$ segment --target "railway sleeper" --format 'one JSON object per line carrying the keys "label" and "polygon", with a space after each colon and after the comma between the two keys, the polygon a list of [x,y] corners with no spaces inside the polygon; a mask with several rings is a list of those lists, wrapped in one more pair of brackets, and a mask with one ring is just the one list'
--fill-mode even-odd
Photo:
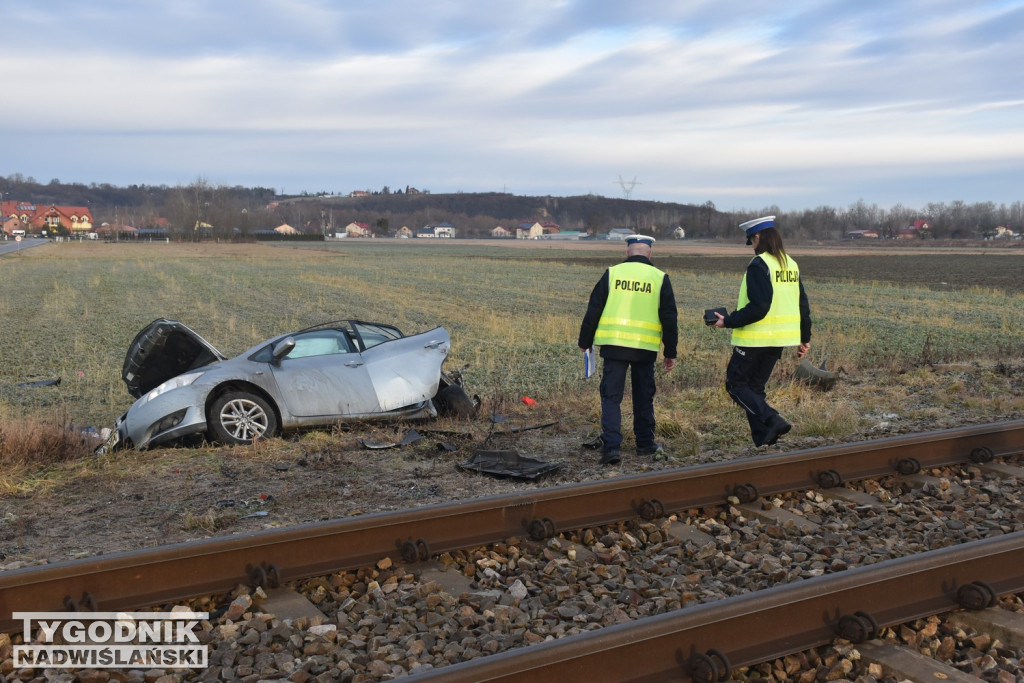
{"label": "railway sleeper", "polygon": [[965,673],[943,662],[936,660],[905,647],[879,640],[872,640],[856,646],[863,659],[881,666],[883,670],[901,680],[920,681],[942,681],[950,683],[978,683],[979,678]]}
{"label": "railway sleeper", "polygon": [[1024,614],[1019,613],[1004,609],[991,608],[979,611],[973,611],[955,612],[950,615],[950,622],[968,628],[981,633],[987,633],[1013,648],[1024,648]]}

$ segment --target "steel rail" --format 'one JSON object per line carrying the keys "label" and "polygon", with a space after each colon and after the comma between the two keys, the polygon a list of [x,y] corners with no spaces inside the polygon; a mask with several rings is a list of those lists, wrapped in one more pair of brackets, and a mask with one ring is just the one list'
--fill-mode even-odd
{"label": "steel rail", "polygon": [[540,539],[570,529],[610,523],[639,516],[652,519],[672,511],[722,503],[731,495],[756,496],[820,486],[823,472],[831,481],[877,477],[901,471],[908,462],[921,469],[963,462],[977,456],[1004,456],[1024,452],[1024,424],[1021,420],[777,454],[524,492],[234,535],[0,572],[0,630],[16,629],[12,611],[52,611],[81,605],[109,610],[134,608],[230,590],[239,583],[263,583],[268,578],[287,581],[373,564],[385,556],[412,563],[440,552],[494,542],[526,533]]}
{"label": "steel rail", "polygon": [[[450,683],[495,681],[541,683],[563,683],[568,680],[604,680],[624,682],[704,680],[727,680],[730,668],[765,662],[831,642],[858,619],[865,627],[863,641],[875,637],[877,629],[958,608],[961,588],[987,585],[997,595],[1024,591],[1024,531],[844,571],[676,611],[415,674],[409,681],[443,680]],[[718,678],[708,673],[707,661],[716,661]]]}

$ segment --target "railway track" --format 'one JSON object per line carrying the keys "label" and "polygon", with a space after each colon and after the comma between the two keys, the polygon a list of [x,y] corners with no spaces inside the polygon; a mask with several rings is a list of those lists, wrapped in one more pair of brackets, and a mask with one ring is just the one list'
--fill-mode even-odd
{"label": "railway track", "polygon": [[[540,542],[567,530],[611,524],[625,519],[654,520],[671,512],[736,501],[749,504],[761,498],[799,489],[837,489],[845,482],[897,474],[910,476],[922,470],[1015,455],[1024,451],[1024,420],[789,453],[536,491],[528,495],[502,496],[288,528],[10,571],[0,574],[0,621],[8,632],[17,627],[12,612],[70,609],[122,610],[228,591],[239,583],[270,585],[374,564],[385,557],[413,564],[437,554],[526,534]],[[444,670],[462,680],[517,680],[515,671],[533,671],[532,679],[553,680],[565,660],[600,671],[613,671],[604,657],[632,661],[618,680],[660,680],[721,674],[722,669],[766,659],[765,653],[792,652],[834,638],[844,628],[871,632],[884,625],[955,606],[965,599],[989,603],[993,595],[1024,590],[1020,577],[1002,567],[1024,567],[1024,539],[1018,533],[927,554],[856,569],[709,604],[526,649],[522,655],[503,653]],[[741,640],[729,629],[748,630],[779,621],[809,624],[808,631],[785,636],[783,642],[737,647]],[[879,609],[879,596],[910,595],[909,586],[923,591],[908,608]],[[826,594],[836,603],[824,611],[818,602]],[[652,663],[649,673],[635,665],[636,659]],[[652,651],[669,652],[670,662]],[[917,577],[901,586],[901,576]],[[877,579],[877,571],[893,574]],[[622,650],[631,642],[638,650]]]}
{"label": "railway track", "polygon": [[977,609],[992,607],[998,595],[1024,591],[1024,531],[1014,534],[873,565],[765,590],[545,643],[427,672],[414,679],[452,682],[513,681],[554,682],[573,678],[624,682],[691,680],[706,683],[728,680],[732,668],[768,661],[843,638],[859,644],[876,638],[883,628],[958,608]]}

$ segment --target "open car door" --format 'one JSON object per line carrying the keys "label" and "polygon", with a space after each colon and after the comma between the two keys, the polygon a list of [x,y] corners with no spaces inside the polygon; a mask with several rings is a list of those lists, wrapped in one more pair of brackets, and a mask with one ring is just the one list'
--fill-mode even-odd
{"label": "open car door", "polygon": [[440,380],[441,367],[450,350],[450,335],[445,329],[440,327],[421,334],[389,340],[366,349],[360,353],[374,389],[381,412],[394,410],[430,399],[437,393]]}

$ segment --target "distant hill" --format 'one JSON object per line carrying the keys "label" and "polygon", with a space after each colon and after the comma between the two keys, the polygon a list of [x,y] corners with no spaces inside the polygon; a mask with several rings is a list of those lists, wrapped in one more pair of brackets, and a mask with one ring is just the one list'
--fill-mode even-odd
{"label": "distant hill", "polygon": [[286,222],[306,232],[318,233],[330,228],[339,229],[351,222],[367,223],[378,236],[393,234],[404,225],[414,230],[424,226],[446,221],[454,225],[460,237],[486,236],[498,225],[513,229],[522,222],[552,222],[567,230],[606,232],[612,228],[632,228],[656,235],[666,235],[682,225],[690,236],[713,236],[728,228],[728,218],[717,212],[712,204],[694,205],[588,195],[571,197],[521,196],[504,193],[466,193],[438,194],[427,192],[371,192],[364,196],[322,195],[277,196],[272,189],[214,186],[201,179],[187,186],[169,186],[62,183],[56,179],[44,184],[16,173],[0,178],[0,193],[4,198],[40,204],[88,206],[97,224],[118,222],[144,227],[159,217],[169,222],[172,231],[188,229],[198,223],[211,224],[227,231],[240,228],[244,231],[269,229]]}

